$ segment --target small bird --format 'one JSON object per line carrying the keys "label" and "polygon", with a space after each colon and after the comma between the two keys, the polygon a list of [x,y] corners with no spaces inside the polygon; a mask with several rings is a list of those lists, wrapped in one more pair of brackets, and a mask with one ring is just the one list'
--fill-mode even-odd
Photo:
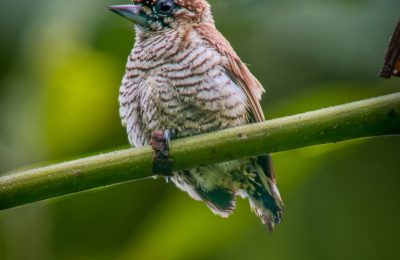
{"label": "small bird", "polygon": [[171,139],[181,138],[252,123],[265,121],[260,102],[264,89],[235,52],[229,43],[216,28],[210,6],[206,0],[134,0],[132,4],[110,6],[109,9],[132,21],[135,25],[136,38],[134,47],[129,56],[126,70],[119,93],[120,113],[123,124],[126,128],[131,145],[138,147],[151,144],[155,152],[153,170],[167,175],[168,180],[197,200],[203,201],[214,213],[227,218],[236,208],[236,196],[248,198],[252,209],[270,231],[281,221],[283,213],[283,204],[276,183],[270,154],[262,156],[212,165],[173,173],[169,171],[170,160],[168,155],[169,143]]}

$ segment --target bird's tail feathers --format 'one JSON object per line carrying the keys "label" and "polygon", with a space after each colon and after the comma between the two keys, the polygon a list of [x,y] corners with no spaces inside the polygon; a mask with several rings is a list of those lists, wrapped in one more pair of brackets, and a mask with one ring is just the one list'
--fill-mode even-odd
{"label": "bird's tail feathers", "polygon": [[210,209],[213,213],[224,218],[228,217],[232,214],[236,207],[236,203],[235,194],[231,191],[226,189],[220,188],[209,191],[204,190],[200,187],[196,187],[195,182],[187,175],[176,175],[170,178],[175,185],[180,189],[185,192],[189,194],[189,196],[198,201],[203,201]]}
{"label": "bird's tail feathers", "polygon": [[284,211],[284,206],[278,189],[276,185],[275,181],[264,175],[258,175],[254,178],[250,179],[249,188],[241,190],[241,195],[249,198],[250,205],[253,211],[260,219],[263,224],[266,225],[270,232],[272,232],[274,228],[275,224],[279,224],[281,223]]}
{"label": "bird's tail feathers", "polygon": [[261,171],[254,173],[247,174],[247,177],[243,179],[241,183],[242,187],[236,192],[221,187],[211,190],[207,190],[197,186],[195,181],[190,174],[186,173],[175,174],[170,180],[175,183],[176,186],[190,195],[193,199],[205,202],[214,214],[218,215],[225,218],[230,216],[236,208],[236,195],[240,196],[244,198],[248,198],[252,209],[261,220],[262,223],[272,232],[275,225],[281,223],[284,210],[284,206],[275,181]]}
{"label": "bird's tail feathers", "polygon": [[211,210],[215,214],[224,218],[228,217],[232,214],[236,207],[236,202],[235,195],[233,192],[226,189],[219,188],[211,191],[205,191],[200,188],[196,190],[202,199]]}

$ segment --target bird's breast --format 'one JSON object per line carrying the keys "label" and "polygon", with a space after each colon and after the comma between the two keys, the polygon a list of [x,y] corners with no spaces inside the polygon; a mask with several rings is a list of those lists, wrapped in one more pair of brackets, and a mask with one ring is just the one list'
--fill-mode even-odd
{"label": "bird's breast", "polygon": [[[128,128],[134,129],[130,133],[144,132],[147,137],[152,131],[169,128],[176,129],[181,137],[244,124],[247,122],[247,98],[244,92],[231,78],[223,67],[225,60],[216,50],[209,46],[194,32],[184,36],[176,31],[172,31],[160,36],[136,43],[128,61],[127,70],[120,93],[121,115]],[[141,125],[135,127],[131,125]]]}

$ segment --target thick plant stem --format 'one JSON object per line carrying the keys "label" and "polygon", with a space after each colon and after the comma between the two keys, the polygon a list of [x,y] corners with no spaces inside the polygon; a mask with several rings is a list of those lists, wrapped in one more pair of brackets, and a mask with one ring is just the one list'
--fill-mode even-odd
{"label": "thick plant stem", "polygon": [[[400,93],[392,94],[293,116],[272,120],[262,123],[244,126],[175,141],[171,145],[171,156],[173,160],[173,170],[180,170],[263,154],[284,151],[304,147],[366,137],[400,134]],[[0,209],[6,209],[60,196],[129,181],[136,180],[152,176],[152,150],[148,147],[137,149],[129,149],[32,170],[6,176],[0,178]]]}

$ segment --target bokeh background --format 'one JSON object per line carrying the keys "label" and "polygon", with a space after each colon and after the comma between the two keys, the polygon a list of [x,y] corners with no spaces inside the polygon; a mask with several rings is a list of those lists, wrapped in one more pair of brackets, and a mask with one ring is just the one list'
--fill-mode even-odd
{"label": "bokeh background", "polygon": [[[399,136],[351,141],[274,154],[279,184],[287,209],[284,223],[271,235],[266,232],[245,201],[240,200],[235,214],[226,221],[212,215],[204,205],[194,201],[171,185],[159,180],[144,180],[83,193],[7,211],[0,212],[0,259],[266,259],[394,259],[399,256],[400,230],[400,175]],[[124,3],[120,1],[67,0],[0,0],[0,172],[5,172],[29,165],[40,165],[72,159],[128,147],[127,139],[118,117],[118,87],[124,71],[126,58],[133,44],[132,24],[106,10],[106,5]],[[396,0],[213,0],[212,4],[218,27],[268,90],[262,104],[269,119],[370,97],[400,91],[400,81],[379,79],[377,75],[382,64],[389,37],[400,15],[400,2]]]}

